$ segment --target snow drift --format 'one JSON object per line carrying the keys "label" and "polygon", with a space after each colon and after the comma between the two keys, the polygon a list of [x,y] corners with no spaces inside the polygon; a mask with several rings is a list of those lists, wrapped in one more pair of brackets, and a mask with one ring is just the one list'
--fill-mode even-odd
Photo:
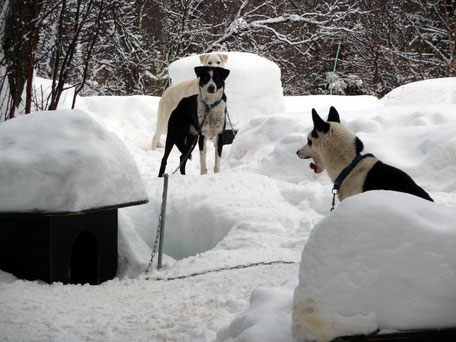
{"label": "snow drift", "polygon": [[319,222],[310,235],[302,254],[298,286],[294,294],[293,323],[293,335],[300,340],[328,341],[338,336],[369,333],[379,329],[409,330],[416,329],[454,327],[456,322],[456,208],[437,205],[414,196],[398,192],[372,191],[348,198],[332,213]]}
{"label": "snow drift", "polygon": [[435,79],[413,82],[403,86],[394,89],[382,98],[382,102],[388,105],[413,105],[418,103],[427,104],[436,104],[447,103],[456,104],[456,78],[438,78],[440,79]]}

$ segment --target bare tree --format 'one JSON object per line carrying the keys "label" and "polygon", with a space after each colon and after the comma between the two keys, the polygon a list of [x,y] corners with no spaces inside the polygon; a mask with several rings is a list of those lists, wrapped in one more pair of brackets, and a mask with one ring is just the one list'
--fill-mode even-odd
{"label": "bare tree", "polygon": [[[95,44],[98,38],[105,8],[104,0],[63,0],[58,2],[56,10],[52,11],[45,21],[46,24],[41,31],[41,52],[39,70],[41,75],[48,76],[52,79],[51,91],[49,95],[48,110],[56,110],[61,97],[64,91],[70,87],[74,87],[73,108],[75,103],[76,96],[83,88],[86,81]],[[55,3],[49,3],[48,11],[53,5],[55,9]],[[46,37],[52,37],[51,41]]]}
{"label": "bare tree", "polygon": [[444,65],[446,70],[445,77],[456,76],[456,1],[452,0],[410,0],[414,10],[405,13],[406,17],[413,28],[418,40],[428,48],[433,54],[435,60]]}
{"label": "bare tree", "polygon": [[[0,19],[1,32],[0,37],[0,63],[1,67],[0,74],[0,93],[2,97],[0,104],[0,120],[5,120],[14,117],[17,112],[31,113],[33,67],[34,69],[35,62],[35,52],[38,36],[39,17],[42,5],[42,1],[36,0],[29,0],[23,1],[13,0],[9,0],[4,2]],[[23,99],[24,86],[26,91],[26,98]]]}
{"label": "bare tree", "polygon": [[103,23],[103,29],[100,35],[100,42],[95,46],[91,77],[97,83],[89,83],[86,92],[91,93],[111,95],[120,93],[128,95],[135,94],[145,94],[159,77],[155,66],[157,54],[155,50],[152,36],[147,40],[153,44],[146,45],[145,32],[143,28],[144,8],[148,1],[132,1],[110,0]]}
{"label": "bare tree", "polygon": [[275,61],[282,70],[282,83],[286,95],[328,93],[328,72],[332,70],[338,45],[341,41],[337,77],[341,86],[335,90],[340,94],[367,94],[382,95],[400,84],[432,77],[454,76],[456,72],[455,52],[456,40],[455,33],[456,17],[455,0],[310,0],[306,1],[286,0],[222,0],[218,1],[190,0],[0,0],[3,10],[0,19],[0,120],[12,117],[15,113],[31,111],[33,73],[52,80],[52,89],[48,97],[37,106],[41,109],[56,109],[63,92],[70,88],[74,89],[73,106],[78,95],[98,94],[103,95],[145,94],[161,95],[166,85],[167,60],[171,62],[183,56],[217,50],[251,52]]}

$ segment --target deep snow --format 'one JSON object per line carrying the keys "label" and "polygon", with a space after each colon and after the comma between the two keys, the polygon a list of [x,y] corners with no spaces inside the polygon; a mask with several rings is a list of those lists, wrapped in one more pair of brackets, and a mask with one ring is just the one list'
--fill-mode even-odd
{"label": "deep snow", "polygon": [[335,211],[323,219],[316,225],[304,247],[300,267],[299,284],[294,293],[293,328],[295,336],[303,339],[325,341],[340,336],[373,332],[377,330],[410,330],[454,327],[456,323],[456,296],[454,289],[456,282],[456,208],[439,205],[404,193],[385,191],[372,191],[345,199]]}
{"label": "deep snow", "polygon": [[[295,152],[304,144],[311,125],[310,111],[313,106],[321,113],[326,113],[331,105],[336,106],[344,123],[364,141],[366,152],[371,152],[384,161],[408,172],[435,200],[435,208],[456,206],[456,126],[455,79],[428,81],[396,96],[394,103],[388,103],[388,96],[381,100],[372,97],[312,96],[282,98],[286,111],[253,116],[240,112],[232,115],[240,130],[234,144],[225,148],[221,174],[200,176],[197,153],[188,166],[188,176],[170,175],[170,181],[165,239],[165,268],[149,275],[149,279],[142,275],[148,263],[155,234],[163,180],[156,178],[163,150],[150,151],[150,142],[154,131],[158,98],[144,96],[128,97],[91,97],[78,99],[78,108],[86,111],[104,127],[118,135],[134,158],[150,200],[149,204],[119,210],[119,278],[98,286],[47,284],[17,280],[9,274],[0,273],[0,336],[9,341],[37,340],[100,341],[108,340],[189,341],[237,340],[242,341],[291,341],[291,317],[294,290],[298,283],[298,265],[281,264],[218,272],[181,280],[159,281],[153,279],[171,277],[257,262],[279,261],[300,261],[303,247],[315,225],[329,214],[331,198],[331,182],[325,174],[315,175],[309,167],[309,162],[298,159]],[[426,96],[431,89],[450,101],[435,103]],[[178,165],[178,153],[174,150],[169,159],[169,170]],[[338,230],[343,238],[350,239],[351,231],[342,229]],[[269,83],[269,89],[281,89],[280,83]],[[362,307],[366,301],[359,299],[352,307]],[[331,293],[338,296],[344,290],[337,288]],[[420,98],[420,104],[409,100],[411,96]],[[247,97],[245,108],[253,105]],[[410,201],[404,200],[402,204],[407,207]],[[383,323],[375,321],[381,329]],[[335,209],[333,216],[342,210]]]}

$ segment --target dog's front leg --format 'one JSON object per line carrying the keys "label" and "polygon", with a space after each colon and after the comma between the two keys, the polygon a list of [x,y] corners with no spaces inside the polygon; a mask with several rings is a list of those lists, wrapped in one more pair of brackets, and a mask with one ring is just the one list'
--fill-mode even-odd
{"label": "dog's front leg", "polygon": [[200,161],[201,175],[206,174],[207,174],[206,157],[206,143],[204,135],[201,134],[199,138],[199,141]]}
{"label": "dog's front leg", "polygon": [[221,133],[214,138],[215,158],[214,173],[216,173],[220,172],[220,161],[222,153],[223,145],[223,141]]}
{"label": "dog's front leg", "polygon": [[158,177],[162,177],[164,175],[167,163],[167,160],[172,149],[174,145],[174,142],[170,134],[167,137],[165,149],[163,158],[162,159]]}

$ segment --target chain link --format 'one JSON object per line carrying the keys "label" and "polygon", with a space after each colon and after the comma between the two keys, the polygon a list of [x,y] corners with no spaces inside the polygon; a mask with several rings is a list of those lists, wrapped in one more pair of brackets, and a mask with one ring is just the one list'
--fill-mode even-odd
{"label": "chain link", "polygon": [[192,152],[196,145],[199,135],[196,135],[194,140],[192,144],[192,146],[187,152],[182,161],[176,169],[171,173],[172,175],[178,172],[181,167],[189,158]]}
{"label": "chain link", "polygon": [[338,190],[333,188],[332,191],[333,196],[332,201],[332,206],[330,210],[331,213],[335,208],[336,195],[338,194]]}
{"label": "chain link", "polygon": [[296,264],[299,262],[289,261],[271,261],[269,262],[258,262],[250,264],[244,265],[240,265],[215,269],[210,270],[183,276],[179,276],[167,278],[146,278],[146,280],[168,281],[185,279],[194,277],[211,273],[232,270],[243,269],[252,267],[263,266],[269,266],[279,264]]}
{"label": "chain link", "polygon": [[233,131],[233,134],[235,134],[235,131],[231,121],[231,119],[228,111],[226,111],[226,115],[228,119],[228,121],[232,131]]}
{"label": "chain link", "polygon": [[157,229],[156,233],[156,237],[154,242],[152,251],[151,258],[149,262],[148,266],[145,273],[147,273],[146,274],[150,272],[152,268],[154,257],[155,257],[159,241],[160,235],[160,230],[161,224],[163,217],[163,201],[160,207],[160,211]]}

